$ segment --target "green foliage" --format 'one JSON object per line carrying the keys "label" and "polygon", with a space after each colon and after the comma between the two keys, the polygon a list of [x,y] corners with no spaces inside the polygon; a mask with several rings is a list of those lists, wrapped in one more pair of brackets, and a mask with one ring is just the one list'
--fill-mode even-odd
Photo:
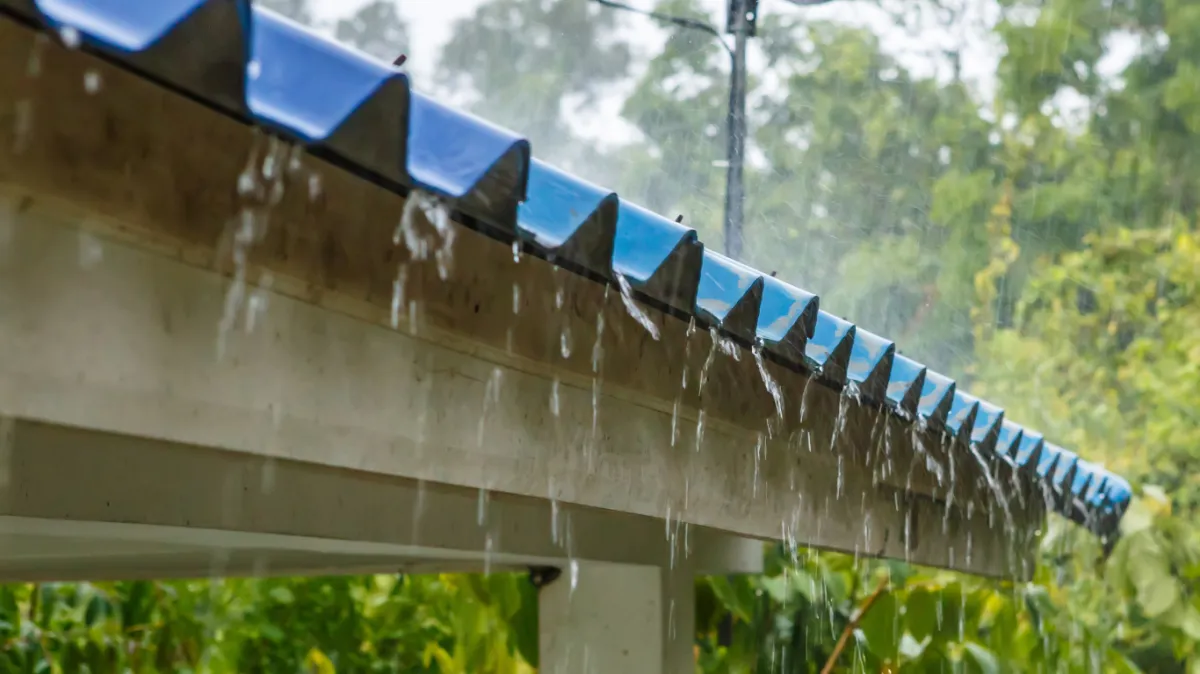
{"label": "green foliage", "polygon": [[435,672],[461,674],[472,672],[533,672],[528,663],[530,634],[536,639],[536,610],[531,627],[527,613],[537,602],[528,598],[532,588],[522,575],[500,574],[488,576],[376,576],[290,579],[54,584],[11,586],[0,588],[0,672],[192,672]]}

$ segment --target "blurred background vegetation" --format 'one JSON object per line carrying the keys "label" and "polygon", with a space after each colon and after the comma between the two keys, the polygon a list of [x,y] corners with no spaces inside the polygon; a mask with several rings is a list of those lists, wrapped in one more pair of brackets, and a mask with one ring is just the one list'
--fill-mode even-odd
{"label": "blurred background vegetation", "polygon": [[[774,14],[765,0],[751,68],[747,262],[822,295],[823,306],[896,341],[909,355],[950,373],[1027,425],[1132,479],[1140,494],[1125,519],[1122,539],[1109,556],[1084,532],[1053,517],[1043,536],[1039,566],[1031,583],[1005,583],[832,554],[769,548],[766,574],[698,580],[697,654],[702,672],[820,672],[855,618],[835,672],[1109,672],[1200,673],[1200,237],[1200,6],[1192,0],[842,0],[876,12],[890,33],[960,35],[962,39],[937,42],[919,62],[886,48],[880,32],[796,10]],[[536,667],[536,592],[524,576],[497,574],[22,585],[0,589],[0,672],[532,672]],[[724,175],[712,162],[724,157],[725,55],[709,36],[665,29],[660,45],[630,44],[624,26],[644,18],[617,15],[584,0],[486,0],[454,29],[422,89],[446,95],[530,137],[537,154],[666,214],[680,214],[718,248]],[[374,0],[322,29],[390,61],[405,45],[404,0]],[[582,128],[615,95],[630,138],[600,143]],[[999,55],[994,79],[981,83],[964,77],[964,60],[981,43]],[[658,9],[724,23],[694,0],[664,0]],[[307,0],[263,0],[300,21],[315,21]]]}

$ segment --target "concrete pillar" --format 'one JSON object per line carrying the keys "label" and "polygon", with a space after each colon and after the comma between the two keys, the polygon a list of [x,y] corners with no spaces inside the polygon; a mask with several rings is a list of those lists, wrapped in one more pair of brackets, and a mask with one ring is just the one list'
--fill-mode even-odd
{"label": "concrete pillar", "polygon": [[541,589],[539,601],[540,671],[546,674],[689,674],[693,672],[694,593],[691,570],[668,569],[654,566],[579,563],[565,569],[559,579]]}

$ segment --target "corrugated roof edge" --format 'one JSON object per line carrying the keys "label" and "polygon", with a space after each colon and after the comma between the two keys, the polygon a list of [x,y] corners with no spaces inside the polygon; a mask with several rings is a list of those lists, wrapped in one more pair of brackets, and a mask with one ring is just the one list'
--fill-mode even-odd
{"label": "corrugated roof edge", "polygon": [[814,372],[826,383],[884,407],[921,426],[944,431],[967,445],[978,456],[1015,465],[1017,474],[1039,483],[1049,507],[1100,534],[1112,538],[1132,497],[1128,482],[1004,418],[1003,410],[957,390],[953,381],[897,353],[892,342],[818,309],[818,297],[704,248],[693,230],[619,198],[615,194],[531,158],[529,143],[516,134],[412,92],[403,72],[242,0],[159,0],[140,4],[113,0],[0,0],[0,11],[57,32],[67,44],[80,45],[191,96],[358,169],[362,174],[403,193],[416,188],[435,194],[464,216],[548,259],[609,283],[621,275],[645,300],[746,342],[757,342],[773,359]]}

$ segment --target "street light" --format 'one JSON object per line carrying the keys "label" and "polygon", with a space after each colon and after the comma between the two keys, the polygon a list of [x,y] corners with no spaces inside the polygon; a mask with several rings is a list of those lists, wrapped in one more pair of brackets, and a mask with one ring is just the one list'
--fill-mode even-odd
{"label": "street light", "polygon": [[[729,100],[727,116],[726,187],[725,210],[723,223],[726,253],[730,258],[741,258],[743,246],[744,193],[744,161],[746,126],[746,58],[748,38],[756,34],[759,0],[727,0],[727,12],[726,31],[735,37],[731,47],[717,28],[703,21],[692,18],[676,16],[640,9],[616,0],[592,0],[603,6],[644,15],[661,22],[707,33],[715,37],[731,58]],[[793,4],[801,6],[812,6],[824,4],[832,0],[787,0]]]}

